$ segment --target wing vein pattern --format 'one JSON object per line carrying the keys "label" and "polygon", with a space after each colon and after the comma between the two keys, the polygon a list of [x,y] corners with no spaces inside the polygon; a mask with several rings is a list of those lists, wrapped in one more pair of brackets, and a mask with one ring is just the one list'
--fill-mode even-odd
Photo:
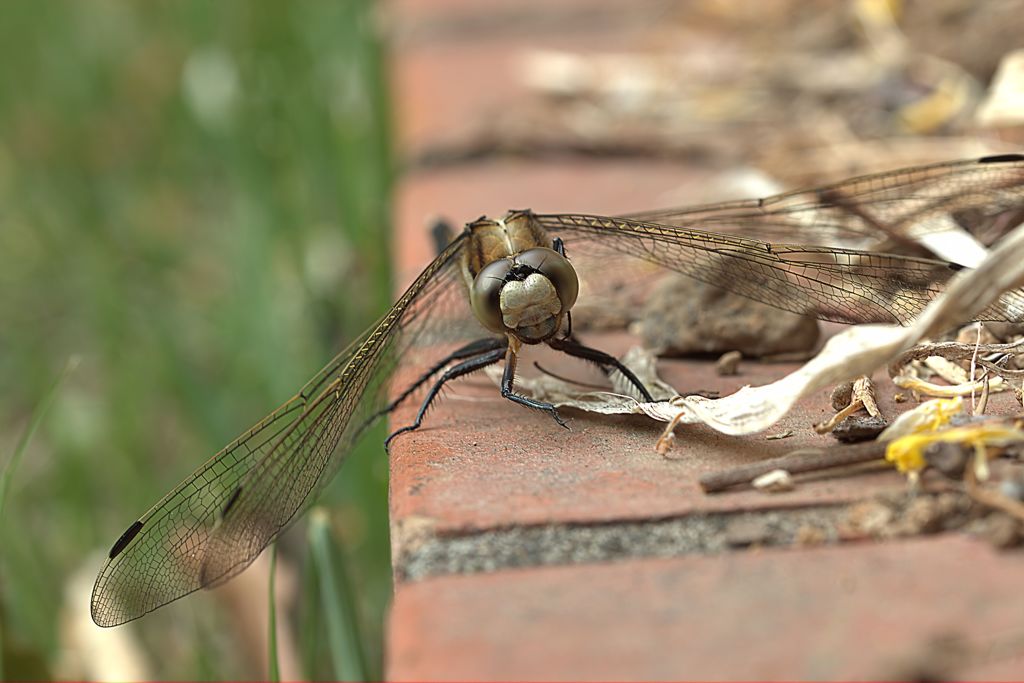
{"label": "wing vein pattern", "polygon": [[[386,398],[387,380],[398,357],[442,328],[446,321],[471,317],[462,287],[459,259],[466,234],[458,236],[414,281],[396,303],[366,332],[316,374],[300,392],[215,455],[140,518],[134,536],[102,566],[92,594],[92,614],[98,624],[106,626],[127,622],[200,588],[217,585],[243,570],[314,498],[340,464],[350,445],[379,415]],[[483,336],[482,328],[475,327],[476,336]]]}

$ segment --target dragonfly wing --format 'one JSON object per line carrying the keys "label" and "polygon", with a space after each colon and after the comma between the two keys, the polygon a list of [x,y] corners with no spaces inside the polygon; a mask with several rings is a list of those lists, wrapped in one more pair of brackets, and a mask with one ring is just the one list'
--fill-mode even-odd
{"label": "dragonfly wing", "polygon": [[[847,323],[885,322],[907,324],[944,289],[944,284],[959,268],[943,261],[846,249],[773,243],[749,238],[630,219],[569,214],[539,215],[538,220],[554,236],[562,238],[571,259],[580,254],[604,266],[605,281],[617,267],[639,269],[635,262],[646,263],[690,277],[780,309],[825,320]],[[984,310],[982,320],[1019,320],[1024,300],[1020,292],[1008,292],[999,303]],[[620,260],[625,257],[634,263],[627,265]]]}
{"label": "dragonfly wing", "polygon": [[462,288],[459,256],[466,237],[460,236],[441,253],[376,324],[336,357],[296,395],[200,467],[131,526],[114,545],[97,578],[92,595],[92,617],[97,624],[108,627],[129,621],[198,589],[215,585],[242,571],[317,496],[366,427],[382,415],[390,375],[398,356],[443,334],[452,338],[452,320],[463,322],[471,316]]}
{"label": "dragonfly wing", "polygon": [[1024,155],[1004,155],[971,160],[941,163],[862,176],[816,188],[789,192],[762,199],[630,214],[627,218],[682,227],[749,236],[767,240],[864,249],[869,249],[882,241],[895,239],[904,241],[966,225],[986,234],[982,240],[988,243],[1021,222],[1024,205]]}

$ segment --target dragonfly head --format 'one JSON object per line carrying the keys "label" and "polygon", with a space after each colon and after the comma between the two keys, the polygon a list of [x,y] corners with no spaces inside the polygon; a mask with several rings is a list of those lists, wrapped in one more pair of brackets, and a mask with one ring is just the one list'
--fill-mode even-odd
{"label": "dragonfly head", "polygon": [[524,251],[514,256],[495,260],[480,270],[473,282],[470,297],[474,313],[485,327],[494,332],[513,335],[525,343],[536,344],[551,338],[560,328],[565,315],[575,303],[580,285],[575,271],[567,259],[552,249],[536,247]]}

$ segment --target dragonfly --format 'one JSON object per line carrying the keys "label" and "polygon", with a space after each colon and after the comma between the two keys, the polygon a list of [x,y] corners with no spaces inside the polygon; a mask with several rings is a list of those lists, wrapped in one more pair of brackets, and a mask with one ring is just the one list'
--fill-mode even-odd
{"label": "dragonfly", "polygon": [[[415,431],[443,385],[487,366],[504,362],[500,393],[509,400],[546,413],[565,425],[554,406],[515,393],[516,360],[526,346],[544,344],[613,372],[623,372],[644,399],[651,399],[644,385],[610,355],[582,344],[573,333],[571,312],[578,298],[600,296],[614,274],[638,267],[682,274],[785,311],[843,323],[909,323],[963,266],[944,259],[867,249],[876,243],[903,243],[963,224],[1004,232],[1024,221],[1024,155],[1002,155],[890,171],[760,199],[616,217],[512,211],[501,219],[480,218],[464,226],[381,317],[306,383],[298,393],[218,452],[128,527],[110,548],[91,595],[91,617],[101,627],[125,623],[197,590],[217,586],[241,572],[315,500],[367,427],[416,396],[423,397],[415,420],[388,438]],[[403,391],[391,391],[390,377],[399,361],[440,348],[421,377]],[[1024,291],[1009,291],[977,316],[979,320],[1024,321]]]}

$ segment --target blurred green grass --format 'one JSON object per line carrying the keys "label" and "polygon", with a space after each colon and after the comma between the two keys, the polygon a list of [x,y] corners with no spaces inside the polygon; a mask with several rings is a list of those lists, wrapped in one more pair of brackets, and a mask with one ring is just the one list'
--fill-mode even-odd
{"label": "blurred green grass", "polygon": [[[15,0],[0,5],[0,426],[0,457],[7,458],[33,409],[71,355],[81,356],[15,475],[0,532],[0,624],[8,678],[58,675],[68,646],[61,622],[70,576],[91,571],[124,528],[211,454],[287,398],[386,307],[391,298],[388,278],[390,178],[387,89],[372,0],[129,2],[125,0],[74,2]],[[323,498],[348,558],[373,656],[379,668],[382,611],[390,591],[386,505],[386,464],[380,431],[367,437]],[[155,677],[184,679],[258,677],[261,671],[238,654],[229,620],[206,595],[191,597],[135,623]],[[312,656],[310,676],[328,677],[321,646],[304,641]]]}

